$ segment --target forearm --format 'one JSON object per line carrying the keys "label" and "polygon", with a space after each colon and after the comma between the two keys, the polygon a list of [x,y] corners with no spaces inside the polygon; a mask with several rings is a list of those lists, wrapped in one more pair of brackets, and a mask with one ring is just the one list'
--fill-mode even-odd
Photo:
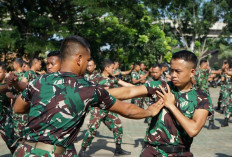
{"label": "forearm", "polygon": [[14,84],[14,86],[17,90],[22,91],[25,89],[26,89],[26,88],[28,84],[29,83],[27,83],[20,81],[21,82],[16,82],[18,83]]}
{"label": "forearm", "polygon": [[152,115],[151,111],[147,110],[145,110],[137,106],[137,105],[124,102],[120,102],[122,101],[118,102],[122,105],[123,105],[123,110],[122,108],[120,109],[117,107],[111,107],[110,110],[111,111],[119,114],[124,117],[132,119],[140,119],[152,116]]}
{"label": "forearm", "polygon": [[192,137],[196,136],[200,131],[205,123],[207,116],[203,117],[205,118],[202,118],[200,124],[198,121],[198,123],[194,120],[193,119],[189,119],[182,114],[175,105],[172,105],[169,109],[175,117],[176,119],[184,129],[189,136]]}
{"label": "forearm", "polygon": [[129,71],[122,71],[121,73],[122,75],[126,75],[131,73],[131,70],[127,70]]}
{"label": "forearm", "polygon": [[127,87],[116,88],[108,89],[106,90],[113,96],[118,99],[123,100],[130,99],[136,97],[140,97],[147,96],[148,92],[146,87],[143,85],[139,86]]}
{"label": "forearm", "polygon": [[142,79],[141,78],[137,80],[135,79],[133,79],[132,82],[134,84],[136,84],[140,83]]}

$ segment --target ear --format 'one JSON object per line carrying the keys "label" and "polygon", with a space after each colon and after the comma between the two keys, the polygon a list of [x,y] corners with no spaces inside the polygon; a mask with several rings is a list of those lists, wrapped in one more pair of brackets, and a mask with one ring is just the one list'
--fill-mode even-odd
{"label": "ear", "polygon": [[190,74],[191,72],[190,76],[191,78],[195,75],[196,69],[191,69],[191,70]]}
{"label": "ear", "polygon": [[83,58],[82,54],[78,53],[77,55],[76,53],[76,62],[78,66],[80,66],[82,61],[82,56]]}

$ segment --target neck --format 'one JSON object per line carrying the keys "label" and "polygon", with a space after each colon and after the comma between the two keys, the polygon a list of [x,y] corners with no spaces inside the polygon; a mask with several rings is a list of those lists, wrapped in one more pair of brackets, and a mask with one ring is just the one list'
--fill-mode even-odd
{"label": "neck", "polygon": [[184,92],[188,91],[192,88],[193,84],[190,82],[189,82],[183,86],[177,87],[180,92]]}
{"label": "neck", "polygon": [[0,81],[0,83],[5,83],[5,77],[4,79]]}
{"label": "neck", "polygon": [[104,70],[102,73],[103,78],[104,77],[108,77],[110,75]]}
{"label": "neck", "polygon": [[22,72],[22,69],[19,68],[19,69],[14,70],[17,72]]}
{"label": "neck", "polygon": [[61,65],[61,67],[60,71],[63,72],[69,72],[73,73],[77,75],[80,75],[80,69],[75,67],[74,65],[73,67],[72,61],[63,61]]}
{"label": "neck", "polygon": [[36,69],[36,68],[32,66],[30,70],[34,71],[35,73]]}

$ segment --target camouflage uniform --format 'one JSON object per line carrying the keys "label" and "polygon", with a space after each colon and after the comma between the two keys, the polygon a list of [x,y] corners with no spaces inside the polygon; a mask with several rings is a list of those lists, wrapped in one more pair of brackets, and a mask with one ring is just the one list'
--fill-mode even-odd
{"label": "camouflage uniform", "polygon": [[[122,142],[123,129],[122,126],[121,121],[116,113],[111,112],[106,110],[101,109],[97,107],[91,107],[91,111],[90,112],[91,114],[90,119],[88,123],[88,130],[85,135],[82,143],[82,147],[86,148],[91,145],[93,139],[96,134],[97,129],[100,127],[101,122],[102,122],[107,126],[109,130],[113,131],[113,133],[116,145],[117,144],[121,144]],[[97,84],[102,85],[105,87],[113,88],[115,83],[116,85],[118,81],[119,80],[115,77],[110,77],[112,78],[107,77],[99,76],[101,77],[97,77],[92,80],[94,82]]]}
{"label": "camouflage uniform", "polygon": [[[172,113],[165,107],[159,112],[159,114],[152,118],[152,120],[149,129],[146,134],[145,142],[147,143],[146,147],[142,150],[141,157],[159,156],[160,157],[175,156],[193,156],[193,154],[188,150],[192,144],[193,138],[189,137],[188,135],[182,127],[174,117]],[[171,90],[175,97],[175,105],[183,115],[190,119],[192,118],[196,109],[205,109],[211,112],[211,108],[212,104],[211,98],[205,93],[201,90],[198,90],[194,87],[186,92],[181,92],[170,82],[168,82]],[[184,152],[172,153],[167,153],[158,147],[160,146],[175,146],[184,148],[188,149]],[[151,87],[155,89],[155,90],[159,90],[159,85],[160,85],[166,88],[166,83],[159,81],[154,81],[144,85],[147,87]]]}
{"label": "camouflage uniform", "polygon": [[96,71],[95,71],[91,74],[87,73],[89,72],[85,73],[84,78],[88,81],[90,81],[94,79],[95,77],[99,77],[101,75]]}
{"label": "camouflage uniform", "polygon": [[223,94],[223,98],[222,103],[224,108],[225,106],[225,118],[228,118],[229,119],[231,113],[232,107],[232,77],[230,78],[227,77],[226,81],[225,82],[225,89]]}
{"label": "camouflage uniform", "polygon": [[[19,138],[21,138],[23,135],[23,129],[26,125],[28,121],[28,115],[26,114],[15,114],[13,111],[13,119],[14,129],[15,135]],[[18,78],[18,81],[21,81],[24,76],[24,73],[22,72],[17,72],[15,73]],[[14,94],[19,95],[22,93],[18,91],[14,88],[13,90],[15,91]]]}
{"label": "camouflage uniform", "polygon": [[[2,92],[1,94],[0,92],[0,133],[2,138],[5,142],[7,146],[10,150],[12,154],[14,154],[13,153],[17,147],[18,146],[11,147],[11,146],[15,141],[18,138],[15,135],[13,127],[12,112],[13,112],[11,106],[11,100],[6,96],[6,92]],[[4,84],[0,83],[0,86]]]}
{"label": "camouflage uniform", "polygon": [[36,78],[38,76],[39,76],[37,73],[32,70],[27,71],[25,72],[23,77],[27,79],[28,81],[29,82]]}
{"label": "camouflage uniform", "polygon": [[77,156],[75,149],[73,144],[77,136],[84,121],[88,109],[90,105],[104,109],[109,109],[115,103],[116,99],[110,95],[106,90],[99,86],[95,86],[90,82],[86,81],[83,77],[77,75],[69,72],[56,72],[58,73],[46,74],[38,77],[29,83],[28,87],[23,91],[22,96],[23,100],[30,103],[30,107],[28,124],[24,129],[24,133],[23,139],[32,142],[41,142],[52,145],[57,146],[65,147],[65,152],[61,155],[56,153],[43,150],[25,144],[21,144],[14,153],[14,156],[47,156],[51,157],[56,156],[62,157],[67,156]]}
{"label": "camouflage uniform", "polygon": [[[202,90],[210,96],[208,84],[208,78],[210,74],[210,70],[200,69],[202,70],[196,71],[194,78],[196,81],[196,88]],[[212,104],[211,112],[212,112],[211,116],[208,117],[209,120],[214,120],[214,109]]]}
{"label": "camouflage uniform", "polygon": [[[132,98],[131,101],[132,104],[135,104],[142,108],[144,108],[143,99],[144,98],[139,97],[137,98]],[[140,73],[136,72],[137,71],[132,71],[131,74],[131,79],[136,79],[136,80],[140,79]],[[136,83],[138,84],[134,84],[137,86],[141,85],[141,83]]]}

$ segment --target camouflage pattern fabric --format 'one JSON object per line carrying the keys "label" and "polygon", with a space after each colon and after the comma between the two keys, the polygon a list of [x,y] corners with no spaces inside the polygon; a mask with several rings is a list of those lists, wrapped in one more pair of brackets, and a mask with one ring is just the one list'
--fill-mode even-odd
{"label": "camouflage pattern fabric", "polygon": [[[163,145],[179,146],[182,147],[190,148],[191,144],[192,144],[193,138],[189,137],[188,135],[182,127],[176,120],[172,114],[168,109],[164,108],[159,112],[159,114],[158,115],[152,118],[150,125],[145,138],[145,142],[152,146]],[[179,92],[177,88],[170,82],[168,82],[169,85],[172,93],[174,94],[175,98],[175,105],[180,111],[183,115],[190,119],[192,118],[194,113],[196,109],[205,109],[209,111],[211,114],[211,109],[212,103],[211,98],[206,93],[201,90],[195,89],[195,87],[186,92]],[[148,88],[152,88],[151,87],[156,90],[159,90],[159,85],[160,85],[166,89],[166,85],[160,81],[153,81],[144,85]],[[156,151],[158,151],[159,156],[166,156],[170,155],[157,148],[156,147]],[[147,152],[146,147],[142,152],[141,156],[143,156],[143,152]],[[154,98],[158,95],[154,94]]]}
{"label": "camouflage pattern fabric", "polygon": [[[23,135],[23,129],[26,125],[28,121],[28,115],[26,114],[15,114],[13,111],[13,123],[15,135],[19,138],[21,138]],[[21,81],[24,76],[24,73],[22,72],[17,72],[15,73],[18,78],[19,81]],[[14,94],[19,95],[22,93],[20,92],[14,88],[13,90],[15,91]]]}
{"label": "camouflage pattern fabric", "polygon": [[[140,97],[136,98],[132,98],[131,101],[132,104],[136,104],[138,106],[142,108],[144,108],[144,104],[142,103],[144,103],[144,99]],[[132,71],[131,73],[131,77],[132,79],[136,79],[136,80],[140,79],[140,73],[136,72],[137,71]],[[141,85],[141,83],[136,83],[138,84],[134,84],[137,86]]]}
{"label": "camouflage pattern fabric", "polygon": [[85,135],[82,144],[82,146],[86,148],[90,146],[92,142],[92,141],[96,135],[97,130],[100,126],[101,122],[102,122],[107,126],[110,131],[114,131],[113,132],[115,143],[120,144],[122,143],[123,128],[122,127],[121,121],[116,113],[110,112],[106,110],[103,110],[97,107],[91,107],[91,112],[90,110],[91,115],[88,124],[88,130]]}
{"label": "camouflage pattern fabric", "polygon": [[[210,74],[210,70],[201,69],[201,70],[196,71],[194,78],[196,81],[196,88],[202,90],[210,96],[208,84],[208,78]],[[209,120],[214,120],[214,111],[215,113],[214,108],[212,104],[211,108],[211,112],[212,112],[211,116],[208,117]]]}
{"label": "camouflage pattern fabric", "polygon": [[225,118],[230,118],[230,117],[232,110],[232,77],[229,78],[228,77],[225,83],[225,91],[223,97],[224,95],[224,98],[222,102],[222,104],[224,104],[225,109],[226,107]]}
{"label": "camouflage pattern fabric", "polygon": [[[0,134],[2,138],[5,142],[7,146],[11,152],[13,155],[13,153],[17,147],[17,145],[13,147],[10,146],[15,142],[16,138],[13,127],[12,112],[13,112],[11,106],[11,102],[9,98],[7,98],[6,93],[7,92],[3,92],[1,93],[0,94],[0,109],[1,107],[0,116]],[[0,85],[4,85],[2,84],[0,83]]]}
{"label": "camouflage pattern fabric", "polygon": [[[22,96],[23,100],[30,103],[30,110],[28,115],[29,117],[27,126],[24,129],[24,133],[23,139],[33,142],[41,142],[53,145],[61,146],[65,148],[69,147],[75,140],[83,123],[88,110],[89,106],[99,107],[103,109],[108,109],[115,103],[116,99],[110,95],[105,89],[99,86],[94,85],[90,82],[86,81],[83,77],[77,75],[69,72],[56,72],[58,73],[46,74],[38,77],[29,83],[27,88],[23,91]],[[39,153],[41,151],[36,149],[35,154]]]}
{"label": "camouflage pattern fabric", "polygon": [[39,76],[37,73],[32,70],[27,71],[25,72],[23,77],[27,79],[28,81],[29,82],[36,78],[38,76]]}
{"label": "camouflage pattern fabric", "polygon": [[66,148],[66,150],[62,155],[54,153],[55,152],[51,152],[44,150],[36,148],[33,147],[25,144],[21,145],[20,145],[15,152],[13,156],[14,157],[78,157],[75,149],[74,145],[72,144]]}
{"label": "camouflage pattern fabric", "polygon": [[[114,74],[118,73],[117,72],[121,73],[119,75],[115,76],[117,79],[122,79],[121,70],[119,69],[115,69],[113,73]],[[120,86],[118,84],[114,84],[115,89],[116,88]]]}
{"label": "camouflage pattern fabric", "polygon": [[144,75],[148,72],[145,70],[140,70],[139,73],[139,75]]}
{"label": "camouflage pattern fabric", "polygon": [[[114,139],[115,139],[115,143],[120,144],[122,143],[123,128],[122,127],[121,121],[116,113],[111,112],[106,110],[101,109],[97,107],[91,107],[91,115],[88,124],[88,130],[86,133],[82,143],[82,146],[86,148],[87,147],[91,145],[93,139],[96,135],[96,132],[97,130],[100,126],[101,122],[102,122],[107,126],[109,130],[113,131]],[[109,87],[112,88],[114,84],[117,84],[118,80],[116,77],[103,77],[101,74],[101,77],[97,77],[92,80],[94,82],[105,87]]]}
{"label": "camouflage pattern fabric", "polygon": [[87,81],[91,81],[92,80],[96,77],[99,77],[100,75],[101,74],[96,71],[95,71],[91,74],[87,73],[89,72],[85,73],[84,77]]}

